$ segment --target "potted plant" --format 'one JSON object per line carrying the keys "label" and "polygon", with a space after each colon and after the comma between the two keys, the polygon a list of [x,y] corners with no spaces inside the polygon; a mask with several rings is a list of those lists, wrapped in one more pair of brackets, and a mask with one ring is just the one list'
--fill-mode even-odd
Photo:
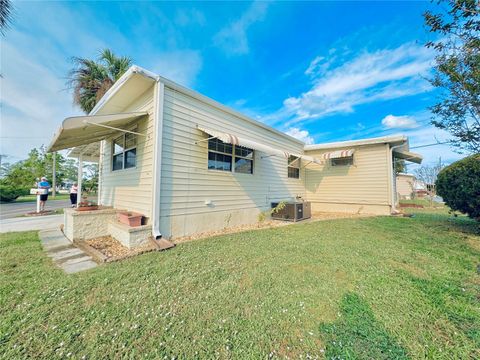
{"label": "potted plant", "polygon": [[86,194],[85,196],[82,196],[82,201],[79,203],[78,204],[77,211],[89,211],[96,210],[98,209],[98,205],[94,202],[92,201],[88,201]]}

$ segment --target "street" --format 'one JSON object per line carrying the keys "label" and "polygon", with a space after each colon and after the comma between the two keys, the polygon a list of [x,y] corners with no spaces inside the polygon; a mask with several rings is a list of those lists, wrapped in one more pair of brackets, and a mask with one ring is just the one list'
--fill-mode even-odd
{"label": "street", "polygon": [[[36,209],[36,202],[23,202],[17,203],[4,203],[0,204],[0,220],[14,218],[21,216],[28,212],[35,211]],[[69,207],[70,205],[70,201],[65,199],[66,200],[51,200],[47,201],[45,210],[54,210]]]}

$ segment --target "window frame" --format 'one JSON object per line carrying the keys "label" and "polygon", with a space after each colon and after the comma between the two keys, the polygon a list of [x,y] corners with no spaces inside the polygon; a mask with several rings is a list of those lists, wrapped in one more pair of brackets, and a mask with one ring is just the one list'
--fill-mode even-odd
{"label": "window frame", "polygon": [[[302,158],[293,155],[289,155],[289,156],[287,159],[287,178],[291,179],[298,180],[300,179],[301,159]],[[298,176],[290,176],[290,169],[295,169],[298,174]],[[297,162],[298,164],[298,166],[292,166],[291,164],[295,163],[293,162]],[[294,160],[290,161],[290,158],[295,158]]]}
{"label": "window frame", "polygon": [[[113,172],[133,169],[137,169],[137,135],[131,133],[123,132],[122,134],[112,139],[112,143],[111,166],[111,171]],[[126,153],[132,150],[135,150],[135,165],[130,167],[125,168],[126,158]],[[118,169],[114,169],[114,160],[115,156],[120,156],[118,155],[122,155],[122,167]],[[122,147],[122,151],[115,152],[115,141],[121,137],[123,141]],[[134,137],[134,146],[126,148],[126,138],[128,134]],[[136,128],[131,130],[132,131],[136,131]]]}
{"label": "window frame", "polygon": [[[353,154],[350,156],[346,157],[334,158],[330,159],[330,166],[335,167],[345,167],[354,166],[354,156]],[[345,159],[351,160],[351,162],[344,164],[335,164],[336,161],[341,160],[347,160]]]}
{"label": "window frame", "polygon": [[[241,155],[237,155],[236,152],[237,145],[226,143],[217,138],[210,138],[207,142],[207,170],[212,171],[224,173],[240,174],[249,175],[254,175],[255,154],[255,150],[245,147],[238,145],[238,148],[242,148],[247,149],[251,151],[251,158],[246,157]],[[231,157],[231,166],[230,170],[226,170],[213,168],[209,168],[208,164],[209,160],[209,153],[213,153],[218,154],[229,156]],[[251,162],[251,173],[243,172],[239,172],[235,171],[236,160],[237,158],[246,160]],[[210,149],[210,140],[214,140],[231,146],[232,148],[231,153]]]}

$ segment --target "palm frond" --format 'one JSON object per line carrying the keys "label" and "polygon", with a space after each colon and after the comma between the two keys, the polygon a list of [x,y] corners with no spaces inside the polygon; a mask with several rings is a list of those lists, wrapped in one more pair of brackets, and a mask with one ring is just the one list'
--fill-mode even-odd
{"label": "palm frond", "polygon": [[0,0],[0,32],[2,35],[6,35],[5,34],[6,29],[8,29],[11,23],[14,8],[12,2],[9,0]]}
{"label": "palm frond", "polygon": [[121,75],[128,69],[131,64],[131,59],[127,57],[117,57],[110,49],[105,49],[101,51],[97,60],[93,60],[79,57],[72,57],[73,68],[68,74],[67,86],[73,90],[73,100],[85,113],[89,113],[95,106],[102,97]]}

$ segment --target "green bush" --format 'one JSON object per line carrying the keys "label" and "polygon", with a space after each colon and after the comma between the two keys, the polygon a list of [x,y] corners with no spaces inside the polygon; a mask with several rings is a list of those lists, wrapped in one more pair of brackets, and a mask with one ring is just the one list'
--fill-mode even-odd
{"label": "green bush", "polygon": [[0,184],[0,201],[3,202],[12,202],[16,200],[19,196],[26,195],[29,193],[29,189],[17,188],[14,187],[10,185]]}
{"label": "green bush", "polygon": [[480,154],[476,154],[458,161],[448,166],[441,170],[437,178],[436,184],[437,192],[444,200],[447,205],[453,210],[459,211],[466,214],[470,217],[475,219],[480,220]]}

